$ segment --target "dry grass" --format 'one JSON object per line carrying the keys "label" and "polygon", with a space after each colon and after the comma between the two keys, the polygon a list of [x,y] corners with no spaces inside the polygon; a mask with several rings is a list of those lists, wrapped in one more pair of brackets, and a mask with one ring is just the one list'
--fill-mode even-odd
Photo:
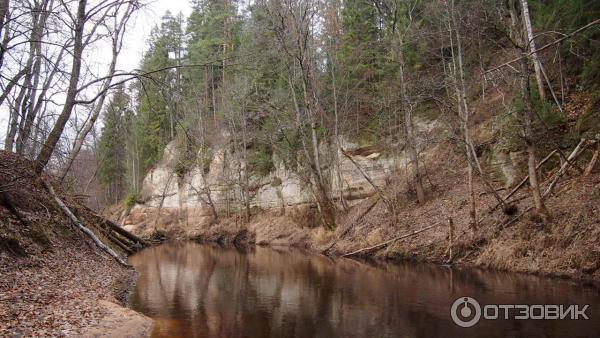
{"label": "dry grass", "polygon": [[[462,166],[461,154],[455,153],[450,146],[440,145],[427,157],[430,179],[436,186],[428,186],[428,200],[422,205],[417,204],[401,177],[385,188],[388,195],[395,196],[396,218],[376,196],[366,199],[351,209],[348,213],[339,216],[337,230],[329,231],[319,227],[309,226],[297,219],[313,219],[306,209],[289,213],[283,216],[268,212],[259,213],[246,225],[229,221],[202,231],[198,236],[207,240],[233,241],[243,233],[247,242],[265,245],[288,245],[305,247],[318,252],[326,250],[328,254],[338,255],[377,244],[395,237],[435,224],[440,224],[436,228],[368,253],[367,256],[389,259],[411,259],[442,263],[449,261],[447,219],[452,217],[455,227],[455,241],[453,247],[452,263],[506,270],[583,278],[600,278],[600,175],[596,174],[586,178],[573,178],[558,187],[559,195],[547,199],[547,205],[553,215],[552,224],[542,225],[532,213],[528,213],[505,229],[501,227],[515,216],[508,216],[497,210],[490,214],[485,212],[497,203],[492,194],[487,194],[484,186],[478,180],[475,186],[480,223],[479,227],[475,232],[468,228],[468,190],[465,183],[466,171]],[[527,197],[518,203],[519,213],[527,208],[531,202]],[[527,194],[526,189],[519,194]]]}

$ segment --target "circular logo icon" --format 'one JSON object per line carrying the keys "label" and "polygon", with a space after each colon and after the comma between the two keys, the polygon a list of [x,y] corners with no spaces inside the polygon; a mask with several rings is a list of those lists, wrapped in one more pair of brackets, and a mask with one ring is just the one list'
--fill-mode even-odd
{"label": "circular logo icon", "polygon": [[456,299],[451,308],[451,316],[455,324],[465,328],[474,326],[481,318],[481,308],[479,303],[474,299],[470,297],[461,297]]}

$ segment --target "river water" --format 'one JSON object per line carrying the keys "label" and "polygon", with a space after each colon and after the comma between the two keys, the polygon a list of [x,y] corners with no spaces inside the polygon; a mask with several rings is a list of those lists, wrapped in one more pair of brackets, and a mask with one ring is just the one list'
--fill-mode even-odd
{"label": "river water", "polygon": [[[129,299],[130,307],[155,319],[153,337],[373,337],[600,337],[600,295],[598,289],[569,281],[516,274],[473,269],[460,270],[415,263],[391,264],[367,264],[348,259],[333,259],[289,249],[281,250],[258,247],[238,249],[184,242],[165,244],[147,249],[129,258],[141,276]],[[456,299],[465,296],[472,297],[482,304],[589,304],[586,314],[590,320],[481,320],[473,327],[463,328],[453,323],[450,314],[451,306]]]}

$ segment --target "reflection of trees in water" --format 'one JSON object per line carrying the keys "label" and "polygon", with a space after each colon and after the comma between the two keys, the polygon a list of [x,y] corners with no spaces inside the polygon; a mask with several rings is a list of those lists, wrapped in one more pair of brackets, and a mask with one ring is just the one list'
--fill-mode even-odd
{"label": "reflection of trees in water", "polygon": [[[179,243],[150,248],[130,259],[141,275],[131,303],[133,307],[161,320],[157,321],[157,337],[162,332],[167,336],[180,335],[202,337],[255,337],[408,336],[422,336],[464,334],[459,328],[450,322],[449,307],[456,297],[464,295],[493,299],[490,303],[518,303],[517,299],[538,300],[556,299],[558,293],[570,298],[574,293],[564,285],[539,278],[478,270],[458,271],[424,265],[409,264],[373,266],[347,259],[335,260],[326,257],[302,254],[289,250],[277,251],[260,247],[246,251],[227,249],[191,243]],[[509,333],[514,328],[500,322],[482,324],[485,335],[496,336]],[[536,333],[540,328],[526,328],[531,323],[517,323],[517,329]]]}

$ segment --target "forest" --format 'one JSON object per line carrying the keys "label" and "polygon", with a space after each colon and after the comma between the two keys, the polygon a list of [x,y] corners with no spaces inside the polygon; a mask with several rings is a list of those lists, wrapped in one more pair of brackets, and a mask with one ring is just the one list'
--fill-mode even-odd
{"label": "forest", "polygon": [[[527,151],[531,190],[537,213],[546,214],[537,180],[535,166],[546,149],[573,147],[581,138],[594,139],[598,131],[598,6],[592,1],[411,1],[310,1],[258,1],[246,4],[229,1],[193,1],[190,17],[167,12],[153,29],[139,69],[130,72],[115,70],[116,61],[126,38],[127,21],[145,5],[134,1],[87,3],[36,2],[29,18],[27,6],[7,6],[3,16],[3,89],[1,103],[10,113],[3,147],[37,161],[39,172],[49,165],[67,185],[76,190],[98,183],[100,191],[96,206],[135,201],[145,174],[159,161],[167,144],[177,142],[177,158],[173,170],[182,175],[194,165],[209,166],[215,146],[227,146],[236,160],[226,180],[239,191],[238,204],[248,204],[249,177],[266,175],[273,169],[273,155],[300,174],[310,187],[326,226],[333,226],[338,202],[333,204],[331,182],[338,173],[343,141],[376,145],[388,155],[404,153],[409,159],[409,191],[421,203],[426,197],[420,153],[433,142],[452,142],[463,154],[468,173],[464,184],[480,179],[491,188],[491,175],[476,148],[487,141],[499,152]],[[102,39],[112,49],[112,61],[106,74],[97,74],[83,52]],[[415,120],[435,120],[447,127],[445,140],[415,131]],[[491,115],[489,139],[473,140],[473,129],[482,115]],[[568,106],[580,96],[587,96],[584,110],[569,115]],[[62,13],[75,20],[72,33],[58,30]],[[493,95],[502,95],[502,107],[478,107]],[[71,35],[64,46],[54,42]],[[65,54],[73,54],[73,61],[63,61]]]}
{"label": "forest", "polygon": [[[438,142],[452,143],[464,156],[464,164],[468,171],[463,183],[471,187],[472,223],[476,223],[476,199],[472,180],[479,180],[492,190],[493,172],[485,166],[491,156],[481,156],[481,144],[498,152],[527,152],[527,168],[536,213],[548,217],[535,167],[550,149],[575,147],[580,139],[596,139],[599,130],[598,103],[598,6],[589,1],[371,1],[256,1],[246,6],[232,1],[194,1],[192,13],[187,18],[167,12],[153,31],[135,83],[117,83],[103,113],[104,124],[94,150],[98,164],[98,176],[108,203],[134,203],[144,175],[159,161],[167,144],[175,140],[177,152],[173,170],[181,176],[197,165],[208,170],[215,147],[228,147],[233,158],[226,179],[230,189],[238,191],[234,202],[249,209],[252,177],[269,175],[273,168],[273,155],[298,173],[310,188],[325,227],[334,227],[337,209],[346,207],[344,197],[336,197],[331,184],[339,173],[344,141],[376,145],[388,156],[404,154],[410,160],[404,173],[396,174],[409,176],[408,193],[421,203],[427,198],[424,169],[419,159],[422,151]],[[433,120],[446,126],[445,138],[417,132],[414,121]],[[486,118],[487,137],[475,139],[473,129]],[[581,96],[587,97],[582,111],[569,112],[569,106]],[[486,104],[500,94],[502,106]]]}
{"label": "forest", "polygon": [[[113,285],[126,278],[127,256],[169,239],[297,247],[328,256],[417,260],[443,264],[458,264],[582,279],[600,280],[600,1],[588,0],[189,0],[189,12],[161,11],[151,25],[134,70],[122,67],[128,48],[141,44],[133,38],[136,21],[154,8],[151,0],[0,0],[0,163],[0,271],[11,277],[0,288],[0,302],[22,282],[21,267],[34,275],[36,263],[22,263],[23,257],[47,257],[69,275],[64,262],[78,259],[89,284],[99,283],[92,275],[99,251],[117,261],[97,264]],[[236,256],[187,244],[186,256],[198,251],[213,261]],[[28,329],[13,323],[19,311],[15,304],[3,330]],[[52,265],[45,266],[44,285],[55,285]],[[155,249],[172,265],[174,248]],[[85,241],[65,235],[73,228]],[[152,265],[139,259],[137,264],[151,271]],[[104,284],[93,289],[98,294],[110,288]]]}

